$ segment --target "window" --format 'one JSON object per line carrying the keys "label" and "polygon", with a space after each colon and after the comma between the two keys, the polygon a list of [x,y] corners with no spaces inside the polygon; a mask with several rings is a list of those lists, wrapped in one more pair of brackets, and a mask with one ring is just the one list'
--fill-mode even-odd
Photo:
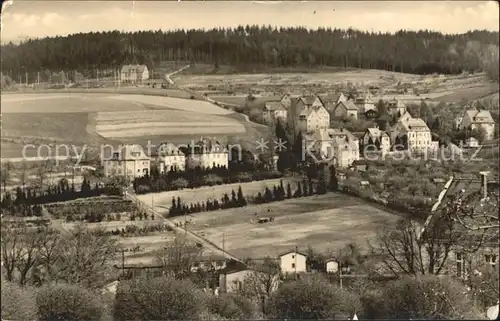
{"label": "window", "polygon": [[295,263],[292,263],[292,268],[295,268]]}
{"label": "window", "polygon": [[292,259],[296,258],[295,257],[295,255],[292,255]]}
{"label": "window", "polygon": [[457,273],[457,277],[460,277],[465,278],[466,276],[466,268],[465,259],[462,253],[456,253],[456,263]]}
{"label": "window", "polygon": [[485,255],[485,259],[486,263],[487,263],[493,268],[495,268],[496,264],[497,256],[495,255]]}

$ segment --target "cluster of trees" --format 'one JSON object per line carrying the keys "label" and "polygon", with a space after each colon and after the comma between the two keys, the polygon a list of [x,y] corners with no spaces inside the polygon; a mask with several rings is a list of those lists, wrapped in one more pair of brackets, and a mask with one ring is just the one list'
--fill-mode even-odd
{"label": "cluster of trees", "polygon": [[213,64],[215,73],[221,64],[245,66],[251,71],[257,65],[282,67],[299,66],[332,66],[377,69],[420,74],[443,73],[460,73],[465,70],[472,71],[487,70],[498,79],[498,32],[472,31],[464,34],[448,35],[430,31],[400,31],[394,34],[369,32],[350,29],[322,28],[311,30],[299,27],[248,26],[233,28],[220,28],[209,30],[183,30],[167,31],[113,32],[82,33],[61,37],[26,40],[18,45],[10,43],[1,47],[2,57],[2,68],[10,78],[15,79],[30,71],[30,82],[36,80],[34,72],[41,72],[43,78],[49,78],[45,73],[46,69],[70,71],[70,79],[78,70],[88,76],[97,77],[97,68],[115,70],[124,64],[133,63],[146,63],[152,70],[160,61],[175,60],[203,62]]}
{"label": "cluster of trees", "polygon": [[156,176],[147,176],[135,179],[133,183],[134,191],[138,194],[143,194],[152,192],[156,192],[176,190],[187,188],[196,188],[204,186],[210,186],[263,180],[283,177],[280,172],[268,170],[252,171],[253,170],[243,171],[230,169],[220,168],[201,169],[199,167],[195,169],[188,169],[185,171],[170,171],[162,175]]}
{"label": "cluster of trees", "polygon": [[237,194],[233,189],[231,192],[231,199],[228,194],[229,193],[224,193],[223,197],[221,198],[220,202],[216,199],[208,199],[204,202],[191,203],[188,207],[188,205],[182,202],[180,197],[177,198],[173,197],[172,200],[172,205],[169,211],[169,216],[175,216],[216,210],[243,207],[247,205],[247,201],[244,196],[241,186],[239,186]]}
{"label": "cluster of trees", "polygon": [[92,188],[89,182],[85,177],[82,183],[80,191],[76,191],[74,184],[69,185],[68,179],[63,178],[56,186],[48,186],[46,191],[39,188],[35,188],[23,186],[15,189],[14,196],[10,191],[5,191],[2,198],[2,202],[0,202],[0,209],[12,215],[16,215],[27,216],[31,213],[39,213],[39,205],[50,203],[70,201],[82,198],[86,198],[104,195],[120,195],[122,189],[112,186],[101,186],[97,184]]}
{"label": "cluster of trees", "polygon": [[110,236],[130,237],[143,236],[150,235],[155,233],[169,231],[173,230],[167,225],[158,223],[159,224],[150,224],[142,226],[132,225],[128,225],[121,229],[107,230],[99,230],[94,233],[99,236],[103,235]]}

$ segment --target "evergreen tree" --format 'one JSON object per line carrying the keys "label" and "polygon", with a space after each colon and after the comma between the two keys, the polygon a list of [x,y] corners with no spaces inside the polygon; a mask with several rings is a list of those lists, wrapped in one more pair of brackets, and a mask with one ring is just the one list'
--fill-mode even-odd
{"label": "evergreen tree", "polygon": [[308,191],[310,196],[314,195],[314,189],[312,180],[309,180],[309,186]]}
{"label": "evergreen tree", "polygon": [[436,118],[433,123],[432,126],[432,131],[436,133],[438,133],[440,131],[441,127],[439,117],[436,117]]}
{"label": "evergreen tree", "polygon": [[238,204],[237,197],[236,199],[236,194],[234,190],[232,190],[231,205],[232,207],[236,207]]}
{"label": "evergreen tree", "polygon": [[308,196],[309,194],[307,181],[305,180],[304,179],[302,186],[303,186],[303,190],[302,195],[304,196]]}
{"label": "evergreen tree", "polygon": [[338,189],[338,180],[336,174],[336,170],[334,166],[332,164],[329,169],[330,169],[330,185],[329,187],[331,191],[337,191]]}
{"label": "evergreen tree", "polygon": [[299,198],[303,196],[303,193],[302,189],[301,184],[299,181],[297,184],[297,189],[294,195],[295,198]]}
{"label": "evergreen tree", "polygon": [[237,202],[240,207],[243,207],[247,205],[247,202],[245,198],[244,197],[241,186],[240,185],[238,189]]}
{"label": "evergreen tree", "polygon": [[287,199],[291,199],[293,195],[292,194],[291,187],[290,183],[287,184],[287,188],[286,195]]}
{"label": "evergreen tree", "polygon": [[269,188],[267,187],[265,188],[264,197],[264,202],[271,202],[273,199],[273,194]]}

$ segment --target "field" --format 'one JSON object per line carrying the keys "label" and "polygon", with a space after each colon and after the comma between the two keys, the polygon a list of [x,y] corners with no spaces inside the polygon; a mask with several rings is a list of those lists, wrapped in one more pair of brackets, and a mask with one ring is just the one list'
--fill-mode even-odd
{"label": "field", "polygon": [[[394,224],[400,217],[394,214],[381,210],[352,197],[340,194],[329,193],[324,195],[273,203],[207,213],[191,214],[190,218],[194,224],[189,225],[189,229],[196,233],[217,244],[222,244],[223,239],[226,250],[236,256],[243,258],[249,257],[260,258],[267,256],[275,257],[281,252],[292,249],[296,246],[301,250],[305,250],[309,246],[316,250],[329,254],[334,253],[348,243],[355,243],[366,250],[367,242],[374,237],[378,227]],[[259,217],[270,217],[274,217],[274,222],[258,224],[253,222]],[[184,217],[176,217],[174,221],[183,221]]]}
{"label": "field", "polygon": [[84,144],[95,146],[101,144],[138,143],[142,144],[146,138],[155,141],[172,140],[185,143],[192,139],[205,135],[229,137],[236,134],[245,137],[250,124],[246,120],[232,116],[232,112],[207,102],[197,100],[128,94],[126,95],[87,93],[11,94],[2,95],[2,126],[1,130],[2,140],[2,158],[18,158],[22,156],[22,152],[24,144],[74,144],[79,147]]}
{"label": "field", "polygon": [[[142,195],[138,195],[139,199],[147,204],[153,203],[157,211],[167,213],[172,203],[172,197],[180,197],[182,202],[187,204],[195,202],[205,202],[208,198],[220,200],[224,193],[230,194],[232,190],[237,191],[239,186],[241,186],[244,195],[249,195],[254,196],[259,192],[263,192],[266,186],[271,188],[276,185],[280,184],[280,179],[269,179],[271,180],[266,180],[243,183],[229,184],[210,187],[205,187],[194,189],[186,189],[178,191],[172,191]],[[295,187],[295,178],[283,178],[283,183],[285,187],[289,181],[293,190]]]}

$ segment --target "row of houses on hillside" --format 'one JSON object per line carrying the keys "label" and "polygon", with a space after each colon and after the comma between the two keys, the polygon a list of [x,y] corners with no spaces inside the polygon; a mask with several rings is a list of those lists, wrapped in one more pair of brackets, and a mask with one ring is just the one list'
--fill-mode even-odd
{"label": "row of houses on hillside", "polygon": [[140,145],[127,145],[121,146],[110,154],[101,155],[104,168],[104,174],[106,177],[115,176],[123,176],[131,178],[142,177],[150,174],[151,168],[151,161],[155,159],[160,173],[171,171],[183,171],[187,168],[228,168],[229,162],[229,148],[215,139],[216,138],[202,137],[200,140],[192,145],[177,146],[171,143],[163,143],[154,151],[148,155]]}

